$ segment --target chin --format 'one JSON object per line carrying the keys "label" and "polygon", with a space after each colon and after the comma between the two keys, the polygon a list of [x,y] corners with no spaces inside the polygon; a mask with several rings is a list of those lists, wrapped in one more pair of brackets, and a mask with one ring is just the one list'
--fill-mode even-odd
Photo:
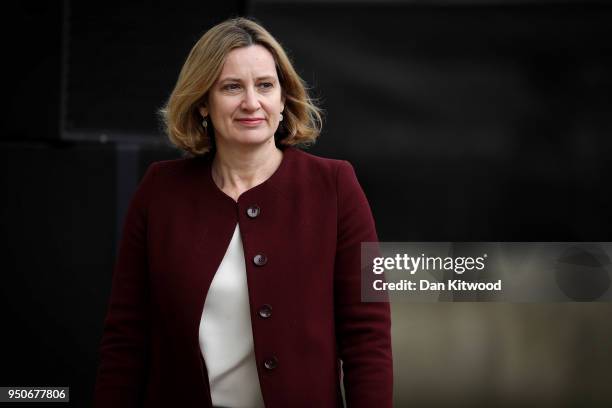
{"label": "chin", "polygon": [[273,135],[271,136],[267,135],[254,135],[242,135],[234,139],[237,144],[253,146],[262,145],[270,141],[268,140],[273,139]]}
{"label": "chin", "polygon": [[272,137],[274,133],[268,128],[258,128],[252,129],[241,130],[234,135],[235,140],[242,141],[248,143],[262,143],[268,140]]}

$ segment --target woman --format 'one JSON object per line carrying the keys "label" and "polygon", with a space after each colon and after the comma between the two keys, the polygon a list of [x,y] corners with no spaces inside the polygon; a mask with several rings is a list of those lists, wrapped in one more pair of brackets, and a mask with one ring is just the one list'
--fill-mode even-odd
{"label": "woman", "polygon": [[241,17],[214,26],[196,43],[184,65],[166,107],[162,111],[171,141],[194,157],[155,163],[149,168],[130,204],[113,280],[112,291],[100,349],[101,358],[94,399],[97,407],[342,407],[341,383],[343,379],[347,407],[391,407],[392,377],[389,304],[360,302],[360,242],[377,240],[369,205],[348,162],[318,158],[292,147],[314,141],[320,131],[320,116],[282,48],[262,26]]}

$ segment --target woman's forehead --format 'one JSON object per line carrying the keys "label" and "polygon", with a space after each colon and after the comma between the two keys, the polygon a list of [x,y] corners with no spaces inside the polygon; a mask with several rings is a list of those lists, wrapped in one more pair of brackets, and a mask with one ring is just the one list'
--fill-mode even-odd
{"label": "woman's forehead", "polygon": [[219,79],[221,81],[229,77],[251,77],[256,78],[269,76],[277,78],[275,61],[271,53],[264,47],[260,45],[252,45],[252,46],[237,48],[229,52],[225,60]]}

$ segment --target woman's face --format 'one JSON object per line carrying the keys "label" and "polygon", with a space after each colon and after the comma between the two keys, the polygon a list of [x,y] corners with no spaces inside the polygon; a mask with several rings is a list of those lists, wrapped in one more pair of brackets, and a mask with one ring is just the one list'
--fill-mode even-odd
{"label": "woman's face", "polygon": [[210,90],[207,105],[200,108],[200,113],[213,122],[217,144],[234,145],[254,145],[266,143],[272,138],[279,125],[280,114],[284,108],[284,102],[276,70],[274,58],[268,50],[259,44],[232,50],[227,56],[221,73],[217,81]]}

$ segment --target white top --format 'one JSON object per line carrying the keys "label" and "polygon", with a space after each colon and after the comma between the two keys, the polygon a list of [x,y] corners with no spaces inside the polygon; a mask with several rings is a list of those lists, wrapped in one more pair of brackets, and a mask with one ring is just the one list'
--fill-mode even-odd
{"label": "white top", "polygon": [[238,224],[222,261],[214,277],[206,298],[199,329],[199,344],[207,369],[213,406],[240,408],[251,408],[264,407],[258,376],[254,351],[244,253]]}

